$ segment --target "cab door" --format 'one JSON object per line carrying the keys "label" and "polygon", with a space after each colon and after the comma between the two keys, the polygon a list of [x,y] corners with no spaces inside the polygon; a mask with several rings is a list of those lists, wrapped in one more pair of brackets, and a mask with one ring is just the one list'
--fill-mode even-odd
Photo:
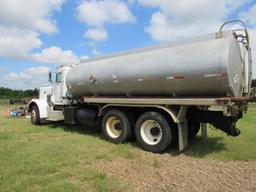
{"label": "cab door", "polygon": [[62,83],[63,79],[62,78],[62,74],[61,72],[57,72],[56,74],[54,88],[54,104],[61,104],[62,102]]}

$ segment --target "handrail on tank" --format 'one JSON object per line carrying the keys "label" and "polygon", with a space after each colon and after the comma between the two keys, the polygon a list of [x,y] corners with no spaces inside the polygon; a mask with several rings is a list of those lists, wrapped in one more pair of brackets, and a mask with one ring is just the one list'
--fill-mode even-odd
{"label": "handrail on tank", "polygon": [[[219,30],[219,32],[222,32],[224,27],[229,24],[234,23],[240,23],[243,27],[243,29],[235,29],[232,31],[242,31],[246,34],[244,35],[239,35],[238,37],[242,38],[242,40],[238,42],[244,43],[247,49],[247,51],[250,47],[249,36],[245,22],[241,20],[232,20],[227,22],[226,22],[222,24]],[[246,42],[244,42],[244,39],[246,39]]]}
{"label": "handrail on tank", "polygon": [[[232,20],[227,22],[226,22],[223,24],[221,26],[219,30],[220,34],[222,32],[224,27],[229,24],[234,23],[239,23],[241,24],[243,28],[239,28],[232,30],[238,42],[244,44],[245,52],[246,50],[248,54],[247,57],[247,62],[245,62],[245,58],[243,58],[244,72],[244,92],[245,96],[248,96],[250,93],[251,85],[252,63],[251,50],[250,46],[249,35],[245,22],[241,20]],[[242,53],[243,57],[247,54],[243,53]]]}

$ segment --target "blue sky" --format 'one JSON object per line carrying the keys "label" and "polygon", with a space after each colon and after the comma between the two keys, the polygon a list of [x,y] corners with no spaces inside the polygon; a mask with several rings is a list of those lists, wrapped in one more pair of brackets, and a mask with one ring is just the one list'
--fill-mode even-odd
{"label": "blue sky", "polygon": [[[144,46],[151,44],[167,41],[173,41],[191,36],[215,32],[224,21],[235,19],[243,19],[249,27],[254,57],[256,46],[254,46],[256,39],[256,0],[196,0],[192,1],[180,0],[129,0],[125,1],[121,0],[39,0],[10,0],[0,2],[0,86],[8,87],[18,89],[25,89],[38,87],[47,83],[47,71],[55,69],[57,65],[68,65],[74,63],[79,63],[80,59],[91,57]],[[256,70],[253,75],[256,76]]]}

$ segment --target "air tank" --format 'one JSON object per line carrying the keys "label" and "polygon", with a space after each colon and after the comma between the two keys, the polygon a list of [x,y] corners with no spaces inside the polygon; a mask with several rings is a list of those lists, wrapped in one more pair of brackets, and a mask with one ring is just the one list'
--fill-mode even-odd
{"label": "air tank", "polygon": [[71,69],[67,75],[66,83],[69,93],[76,97],[85,96],[125,96],[130,97],[137,96],[150,97],[154,96],[161,97],[191,97],[195,96],[199,97],[234,96],[242,96],[244,79],[243,64],[239,43],[230,30],[225,32],[217,33],[177,42],[162,44],[115,54],[89,59]]}

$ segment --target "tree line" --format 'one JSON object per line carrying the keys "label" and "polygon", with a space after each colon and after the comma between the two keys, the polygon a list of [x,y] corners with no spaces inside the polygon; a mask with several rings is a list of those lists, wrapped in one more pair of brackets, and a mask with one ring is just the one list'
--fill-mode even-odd
{"label": "tree line", "polygon": [[3,99],[11,99],[26,98],[37,97],[39,93],[39,89],[35,89],[31,90],[33,89],[23,90],[15,90],[8,88],[0,87],[0,98]]}

